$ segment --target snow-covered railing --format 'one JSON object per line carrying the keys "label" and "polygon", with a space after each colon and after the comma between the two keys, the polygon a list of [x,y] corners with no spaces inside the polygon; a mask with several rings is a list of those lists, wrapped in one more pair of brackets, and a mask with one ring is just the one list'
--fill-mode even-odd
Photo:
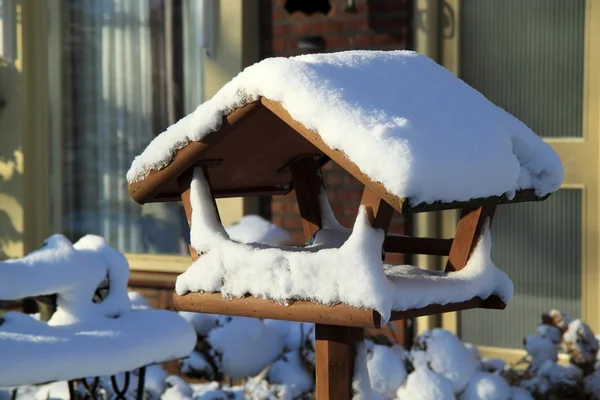
{"label": "snow-covered railing", "polygon": [[[186,357],[194,347],[196,338],[193,328],[176,313],[132,304],[127,289],[129,274],[128,262],[122,254],[112,248],[100,237],[91,235],[85,236],[74,244],[61,235],[54,235],[46,241],[44,247],[22,258],[0,262],[0,300],[14,300],[33,297],[45,299],[47,322],[36,316],[10,311],[0,317],[0,387],[12,387],[68,380],[71,394],[75,393],[74,381],[78,381],[90,392],[95,392],[102,377],[107,377],[117,398],[124,398],[135,375],[138,399],[143,396],[145,366]],[[85,377],[96,377],[89,383]],[[134,375],[126,371],[133,371],[138,370]]]}

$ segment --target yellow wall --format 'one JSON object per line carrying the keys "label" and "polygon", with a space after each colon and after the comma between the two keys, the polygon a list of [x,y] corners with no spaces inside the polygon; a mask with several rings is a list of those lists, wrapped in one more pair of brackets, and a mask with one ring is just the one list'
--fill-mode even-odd
{"label": "yellow wall", "polygon": [[[23,212],[23,153],[21,101],[21,69],[22,65],[21,58],[22,50],[20,8],[17,3],[17,57],[13,64],[0,58],[0,100],[5,103],[4,108],[0,109],[0,258],[15,257],[23,256],[23,231],[24,227]],[[2,34],[0,29],[0,40]]]}
{"label": "yellow wall", "polygon": [[[205,99],[211,98],[220,88],[234,77],[246,66],[258,60],[258,2],[254,0],[228,0],[226,1],[215,1],[215,13],[218,17],[215,27],[215,36],[213,58],[205,58]],[[222,221],[225,226],[237,222],[244,214],[244,208],[248,211],[256,210],[257,204],[251,199],[232,198],[228,199],[219,199],[217,202]]]}
{"label": "yellow wall", "polygon": [[22,255],[23,249],[22,237],[23,231],[23,162],[21,125],[20,82],[20,73],[6,61],[0,59],[0,99],[6,104],[0,111],[0,258],[15,257]]}

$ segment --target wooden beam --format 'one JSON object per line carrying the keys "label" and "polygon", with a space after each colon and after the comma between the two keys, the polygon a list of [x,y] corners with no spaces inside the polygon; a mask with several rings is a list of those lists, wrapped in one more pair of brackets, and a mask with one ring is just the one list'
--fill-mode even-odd
{"label": "wooden beam", "polygon": [[481,237],[485,223],[487,220],[490,228],[496,207],[496,205],[487,205],[479,207],[463,209],[457,228],[455,238],[454,238],[445,270],[447,272],[461,271],[467,263],[472,253]]}
{"label": "wooden beam", "polygon": [[[324,305],[309,301],[291,300],[286,306],[274,301],[258,298],[250,295],[240,298],[225,298],[219,293],[189,293],[184,295],[173,294],[173,303],[176,310],[181,311],[242,316],[256,318],[283,320],[362,328],[377,329],[381,327],[381,317],[376,311],[349,306],[344,304]],[[446,305],[432,304],[425,307],[392,312],[390,321],[399,320],[421,316],[478,308],[493,309],[504,309],[507,305],[497,296],[493,295],[486,299],[477,297],[461,302],[445,304]]]}
{"label": "wooden beam", "polygon": [[476,208],[480,206],[510,204],[537,201],[545,201],[551,194],[541,197],[537,196],[534,189],[524,189],[516,192],[514,197],[510,198],[506,195],[496,196],[492,196],[485,198],[476,198],[465,201],[443,202],[423,203],[411,206],[409,201],[404,201],[402,212],[403,214],[410,213],[414,213],[438,211],[453,209]]}
{"label": "wooden beam", "polygon": [[365,186],[360,204],[366,206],[369,222],[371,226],[377,229],[382,229],[386,234],[392,219],[394,208],[367,186]]}
{"label": "wooden beam", "polygon": [[420,254],[429,255],[448,256],[454,239],[423,238],[425,237],[395,236],[386,236],[383,247],[386,252],[395,253]]}
{"label": "wooden beam", "polygon": [[160,170],[153,170],[143,179],[137,182],[130,183],[128,187],[130,195],[135,201],[141,204],[151,201],[154,196],[159,193],[162,187],[171,180],[177,179],[186,171],[190,169],[195,165],[199,158],[201,153],[209,147],[214,146],[226,138],[238,125],[244,121],[261,107],[259,102],[252,102],[234,111],[223,119],[223,123],[216,134],[209,134],[200,141],[196,142],[191,142],[177,152],[170,164]]}
{"label": "wooden beam", "polygon": [[478,297],[462,302],[445,304],[446,305],[433,304],[422,308],[403,310],[405,311],[392,311],[390,321],[401,320],[423,316],[474,309],[479,308],[500,310],[505,309],[506,305],[498,296],[493,295],[486,299],[482,299]]}
{"label": "wooden beam", "polygon": [[352,384],[357,344],[364,340],[364,330],[359,328],[354,328],[317,324],[315,332],[316,346],[316,396],[317,400],[349,400],[353,397]]}
{"label": "wooden beam", "polygon": [[320,202],[320,196],[321,192],[324,188],[320,170],[320,165],[314,157],[298,159],[289,166],[291,171],[297,200],[301,217],[305,240],[309,240],[322,226]]}
{"label": "wooden beam", "polygon": [[[186,216],[187,221],[191,231],[192,219],[192,208],[190,198],[191,187],[191,183],[193,176],[193,168],[186,171],[181,175],[177,179],[179,187],[180,193],[180,197]],[[188,243],[189,252],[192,259],[194,261],[198,259],[198,252]]]}
{"label": "wooden beam", "polygon": [[381,324],[380,314],[372,310],[353,307],[344,304],[324,305],[307,301],[290,301],[288,305],[283,305],[273,301],[259,298],[248,295],[242,298],[225,298],[219,293],[190,293],[183,295],[173,294],[173,306],[179,311],[219,314],[303,322],[313,322],[323,324],[357,327],[379,328]]}

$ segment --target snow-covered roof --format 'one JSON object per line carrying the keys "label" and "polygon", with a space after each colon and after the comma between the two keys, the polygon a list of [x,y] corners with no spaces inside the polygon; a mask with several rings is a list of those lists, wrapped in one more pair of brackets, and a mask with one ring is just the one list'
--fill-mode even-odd
{"label": "snow-covered roof", "polygon": [[219,130],[225,115],[261,98],[280,103],[293,119],[316,133],[331,150],[339,151],[373,181],[382,184],[386,191],[401,199],[410,199],[411,204],[458,201],[513,193],[521,189],[535,189],[537,195],[542,196],[557,190],[563,179],[563,167],[557,154],[524,124],[489,101],[481,94],[427,57],[408,51],[351,51],[338,53],[305,55],[289,58],[269,58],[247,68],[227,84],[213,97],[152,141],[142,154],[135,158],[127,175],[129,183],[141,181],[153,170],[160,170],[169,164],[178,150]]}

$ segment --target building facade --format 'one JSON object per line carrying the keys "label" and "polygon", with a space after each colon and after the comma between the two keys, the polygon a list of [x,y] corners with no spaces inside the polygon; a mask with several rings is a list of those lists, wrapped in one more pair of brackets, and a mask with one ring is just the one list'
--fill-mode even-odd
{"label": "building facade", "polygon": [[[520,357],[521,337],[534,331],[541,313],[556,307],[588,322],[596,331],[600,330],[600,263],[600,189],[599,183],[600,119],[600,4],[594,0],[299,0],[66,0],[51,2],[32,0],[0,0],[1,39],[0,86],[0,257],[15,257],[39,247],[48,234],[59,231],[74,239],[84,233],[100,233],[130,258],[133,285],[162,307],[168,307],[174,277],[189,265],[183,215],[178,205],[137,207],[128,197],[124,177],[132,158],[157,134],[213,94],[244,67],[266,57],[359,49],[414,49],[436,60],[491,100],[526,123],[558,152],[566,169],[563,188],[544,203],[517,205],[498,211],[493,228],[493,259],[515,282],[515,297],[505,312],[470,311],[417,319],[416,331],[441,326],[482,347],[485,353],[510,358]],[[244,214],[259,213],[291,232],[296,243],[302,243],[297,207],[291,195],[267,199],[227,199],[218,203],[225,224],[236,222]],[[323,171],[330,203],[341,224],[351,226],[363,186],[330,162]],[[454,232],[457,216],[453,211],[417,216],[412,222],[395,215],[392,232],[446,238]],[[406,256],[393,261],[414,263],[423,268],[440,269],[445,263],[440,257]]]}

